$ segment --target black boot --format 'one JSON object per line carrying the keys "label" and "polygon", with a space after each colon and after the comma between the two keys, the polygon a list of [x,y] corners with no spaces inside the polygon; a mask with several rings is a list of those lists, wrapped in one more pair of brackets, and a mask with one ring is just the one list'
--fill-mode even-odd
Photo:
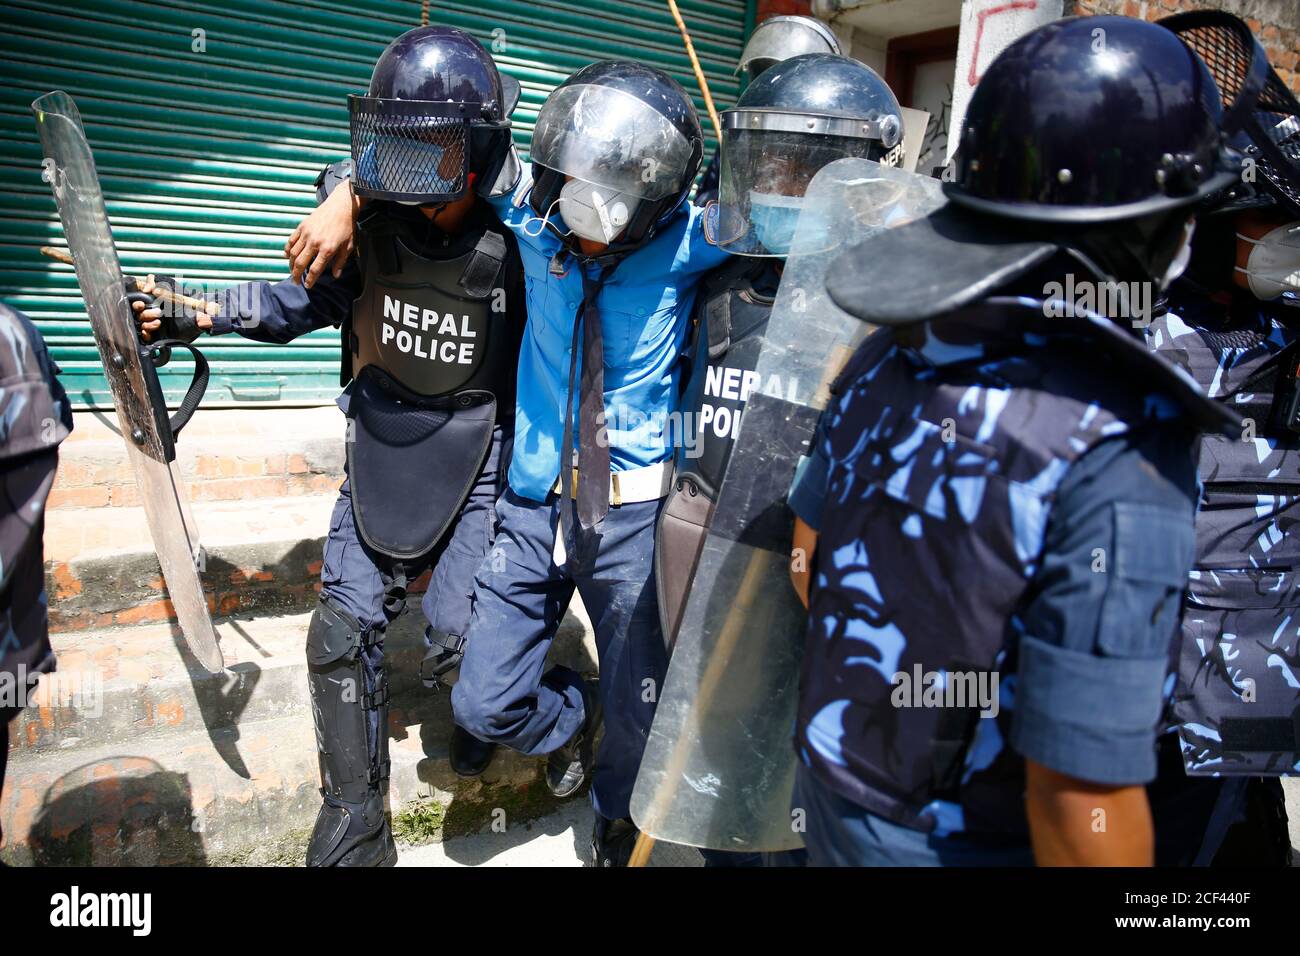
{"label": "black boot", "polygon": [[490,764],[497,749],[496,744],[480,740],[458,725],[455,724],[449,747],[449,762],[456,775],[463,778],[470,778],[480,776]]}
{"label": "black boot", "polygon": [[596,814],[592,843],[593,866],[598,867],[627,867],[640,832],[631,819],[625,818],[611,820]]}
{"label": "black boot", "polygon": [[382,795],[376,790],[360,805],[342,803],[325,794],[307,850],[306,864],[311,867],[375,867],[396,865],[397,851],[384,810]]}
{"label": "black boot", "polygon": [[549,755],[546,772],[547,786],[556,797],[566,798],[574,794],[582,787],[591,771],[593,762],[594,743],[600,720],[600,705],[597,697],[584,683],[583,694],[586,716],[583,724],[567,743]]}

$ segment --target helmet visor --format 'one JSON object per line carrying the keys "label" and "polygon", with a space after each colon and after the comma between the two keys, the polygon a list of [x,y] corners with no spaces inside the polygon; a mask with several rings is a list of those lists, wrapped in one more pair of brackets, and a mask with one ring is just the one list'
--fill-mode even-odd
{"label": "helmet visor", "polygon": [[564,175],[646,200],[657,201],[682,192],[696,146],[667,118],[636,97],[610,87],[580,84],[554,90],[541,109],[534,129],[530,153],[532,161]]}
{"label": "helmet visor", "polygon": [[452,201],[463,196],[467,188],[468,154],[468,124],[458,103],[397,100],[350,96],[351,145],[354,174],[353,186],[358,195],[373,199],[427,203]]}
{"label": "helmet visor", "polygon": [[[851,158],[877,161],[884,165],[896,165],[902,146],[887,151],[880,139],[864,136],[810,134],[779,129],[747,129],[735,120],[732,112],[724,123],[719,199],[720,211],[719,245],[731,253],[759,257],[786,257],[804,205],[803,199],[810,181],[823,167],[839,159]],[[860,132],[863,125],[854,121],[844,121]],[[833,237],[827,236],[828,249]]]}

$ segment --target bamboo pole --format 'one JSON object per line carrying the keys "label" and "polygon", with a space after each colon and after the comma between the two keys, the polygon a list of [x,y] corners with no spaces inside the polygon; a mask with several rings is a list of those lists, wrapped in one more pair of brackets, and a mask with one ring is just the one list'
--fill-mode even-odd
{"label": "bamboo pole", "polygon": [[687,28],[678,8],[676,0],[667,0],[670,11],[682,36],[686,50],[703,96],[718,142],[721,143],[722,135],[719,117],[712,99],[707,80],[700,64]]}

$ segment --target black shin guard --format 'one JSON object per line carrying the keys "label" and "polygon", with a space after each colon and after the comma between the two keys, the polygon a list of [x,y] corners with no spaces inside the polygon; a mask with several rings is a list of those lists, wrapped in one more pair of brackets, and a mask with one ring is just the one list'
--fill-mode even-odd
{"label": "black shin guard", "polygon": [[384,813],[383,786],[389,771],[387,730],[388,692],[385,672],[379,667],[372,676],[362,655],[373,641],[373,632],[363,632],[354,618],[328,600],[323,600],[312,617],[307,640],[308,671],[321,774],[323,803],[307,851],[308,866],[375,865],[395,861],[396,853]]}

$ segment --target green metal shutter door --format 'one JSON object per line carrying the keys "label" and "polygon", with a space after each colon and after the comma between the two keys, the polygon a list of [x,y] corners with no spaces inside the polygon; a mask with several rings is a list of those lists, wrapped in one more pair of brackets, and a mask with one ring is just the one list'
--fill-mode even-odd
{"label": "green metal shutter door", "polygon": [[[321,166],[348,153],[346,95],[365,91],[373,62],[389,39],[420,22],[417,2],[228,0],[217,3],[99,0],[77,3],[17,0],[0,14],[0,298],[35,318],[64,372],[64,385],[77,404],[106,405],[108,392],[72,270],[38,254],[41,244],[64,244],[49,188],[40,178],[41,156],[29,103],[41,93],[63,88],[77,100],[95,154],[124,271],[169,273],[212,289],[243,280],[285,278],[282,242],[314,202],[313,182]],[[707,157],[716,145],[680,36],[663,0],[595,4],[573,0],[480,0],[471,4],[430,3],[430,21],[466,28],[492,50],[502,68],[518,77],[525,88],[516,119],[516,141],[526,149],[537,110],[550,89],[573,70],[596,59],[633,58],[669,71],[694,95],[709,139]],[[214,368],[208,402],[323,402],[338,392],[338,332],[327,328],[284,346],[266,346],[232,335],[202,341]],[[753,18],[753,0],[680,0],[719,110],[734,101],[739,87],[731,72]],[[188,379],[188,362],[163,374],[170,400],[178,399]]]}

